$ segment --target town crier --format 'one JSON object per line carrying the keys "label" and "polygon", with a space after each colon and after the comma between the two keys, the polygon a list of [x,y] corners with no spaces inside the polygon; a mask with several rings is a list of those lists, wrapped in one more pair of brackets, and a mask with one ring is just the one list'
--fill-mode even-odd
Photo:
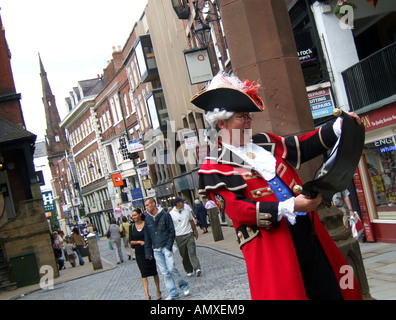
{"label": "town crier", "polygon": [[[303,184],[295,171],[302,163],[322,154],[334,146],[341,133],[341,117],[316,130],[301,136],[280,137],[270,133],[264,132],[252,136],[251,125],[254,112],[264,111],[264,105],[258,93],[259,85],[246,80],[242,81],[236,77],[218,73],[205,88],[191,99],[192,103],[206,111],[205,118],[213,129],[208,131],[208,140],[216,145],[207,157],[198,172],[200,193],[213,200],[220,209],[224,211],[233,222],[239,244],[245,258],[252,299],[361,299],[361,293],[357,282],[345,259],[321,223],[315,210],[320,204],[322,199],[320,195],[312,199],[293,192],[293,187]],[[349,113],[359,124],[360,120],[356,114]]]}

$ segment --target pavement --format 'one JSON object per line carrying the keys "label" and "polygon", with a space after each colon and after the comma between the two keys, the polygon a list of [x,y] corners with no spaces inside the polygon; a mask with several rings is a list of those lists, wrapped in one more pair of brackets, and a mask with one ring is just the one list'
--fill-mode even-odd
{"label": "pavement", "polygon": [[[42,290],[39,284],[28,286],[5,292],[0,292],[0,300],[60,300],[64,299],[91,300],[145,300],[140,274],[136,261],[124,259],[124,263],[116,264],[113,251],[108,249],[108,240],[101,237],[98,242],[102,261],[103,269],[93,270],[93,264],[87,261],[84,265],[73,268],[66,262],[67,268],[60,271],[60,276],[54,279],[54,289]],[[209,233],[203,234],[199,231],[199,237],[197,241],[197,254],[200,260],[203,272],[200,277],[187,277],[182,267],[180,255],[175,255],[176,264],[184,278],[190,283],[191,296],[180,298],[187,300],[250,300],[250,293],[247,279],[246,268],[242,253],[235,240],[235,232],[233,228],[228,226],[222,226],[223,240],[215,241],[209,227]],[[371,243],[360,243],[361,251],[372,298],[379,300],[396,300],[396,244],[379,242]],[[166,293],[162,276],[160,274],[160,284],[164,299]],[[149,279],[149,286],[150,294],[155,294],[155,289],[153,281]]]}

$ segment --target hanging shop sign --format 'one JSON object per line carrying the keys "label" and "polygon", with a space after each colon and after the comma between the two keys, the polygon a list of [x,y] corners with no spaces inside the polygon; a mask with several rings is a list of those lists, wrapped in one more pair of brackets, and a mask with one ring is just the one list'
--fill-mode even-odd
{"label": "hanging shop sign", "polygon": [[197,49],[188,50],[184,51],[185,60],[186,62],[191,84],[192,85],[208,81],[213,78],[213,73],[211,65],[207,48],[201,48],[197,50]]}
{"label": "hanging shop sign", "polygon": [[123,181],[120,173],[116,173],[118,174],[113,174],[112,177],[113,182],[114,186],[114,187],[123,186]]}
{"label": "hanging shop sign", "polygon": [[129,153],[133,153],[137,152],[144,151],[144,146],[140,143],[142,142],[142,138],[138,138],[140,139],[132,140],[128,141],[128,151]]}

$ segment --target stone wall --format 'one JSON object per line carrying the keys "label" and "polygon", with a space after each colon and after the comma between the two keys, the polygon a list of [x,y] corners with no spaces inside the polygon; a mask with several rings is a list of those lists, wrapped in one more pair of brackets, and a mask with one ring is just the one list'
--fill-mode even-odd
{"label": "stone wall", "polygon": [[34,252],[39,271],[43,265],[48,265],[53,268],[55,277],[59,276],[53,251],[49,226],[45,216],[42,198],[37,199],[21,201],[19,211],[16,217],[6,222],[2,218],[0,222],[0,240],[4,245],[8,262],[11,256],[29,252]]}

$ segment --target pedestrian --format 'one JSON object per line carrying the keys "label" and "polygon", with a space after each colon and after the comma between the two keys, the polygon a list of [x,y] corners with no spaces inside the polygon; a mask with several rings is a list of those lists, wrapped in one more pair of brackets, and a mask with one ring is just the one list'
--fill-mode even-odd
{"label": "pedestrian", "polygon": [[192,214],[184,205],[185,198],[177,197],[174,200],[174,207],[170,212],[175,230],[176,240],[177,247],[182,258],[183,266],[186,272],[188,277],[192,277],[194,271],[197,277],[201,275],[201,268],[199,260],[196,254],[196,247],[194,237],[198,240],[198,232],[195,225]]}
{"label": "pedestrian", "polygon": [[349,197],[350,192],[349,192],[347,188],[346,190],[338,192],[337,193],[333,195],[332,201],[335,206],[343,213],[343,223],[346,228],[349,228],[349,220],[351,213],[353,214],[354,212],[351,201]]}
{"label": "pedestrian", "polygon": [[129,231],[129,241],[130,245],[134,248],[136,260],[141,274],[143,286],[146,296],[146,300],[151,300],[151,296],[149,295],[148,282],[148,277],[153,276],[157,291],[156,293],[157,297],[157,300],[162,299],[161,295],[159,279],[156,266],[156,262],[154,258],[146,259],[144,246],[145,244],[144,232],[145,224],[145,216],[143,215],[141,210],[137,208],[138,209],[133,210],[132,215],[133,222],[130,226]]}
{"label": "pedestrian", "polygon": [[197,218],[199,227],[203,230],[203,234],[208,233],[207,226],[208,228],[207,217],[207,210],[200,200],[196,199],[195,202],[195,214]]}
{"label": "pedestrian", "polygon": [[172,249],[175,238],[175,232],[172,220],[170,214],[162,211],[162,208],[157,208],[155,198],[148,198],[145,202],[145,207],[148,213],[145,220],[145,255],[146,259],[150,259],[154,255],[157,267],[164,277],[165,284],[168,294],[167,300],[177,299],[179,295],[176,285],[182,290],[186,297],[190,294],[188,282],[183,279],[175,264],[173,251]]}
{"label": "pedestrian", "polygon": [[120,227],[117,223],[117,220],[114,218],[112,218],[111,223],[107,232],[107,238],[109,238],[111,244],[114,251],[117,264],[119,264],[123,262],[123,258],[121,246],[121,240]]}
{"label": "pedestrian", "polygon": [[85,263],[82,255],[82,251],[85,245],[85,242],[79,231],[78,227],[74,227],[72,231],[73,232],[71,236],[70,241],[75,247],[77,255],[79,259],[79,265],[84,265],[84,263]]}
{"label": "pedestrian", "polygon": [[58,267],[59,270],[66,269],[65,265],[64,264],[64,259],[62,256],[62,246],[63,240],[57,232],[54,232],[53,235],[53,249],[55,257]]}
{"label": "pedestrian", "polygon": [[[266,132],[252,136],[252,122],[253,112],[264,110],[264,105],[258,93],[259,85],[220,73],[214,77],[207,87],[192,98],[192,103],[206,111],[205,118],[217,133],[206,135],[214,145],[209,156],[205,159],[198,172],[200,193],[215,201],[218,207],[225,212],[232,221],[245,259],[252,299],[361,299],[361,294],[356,280],[352,275],[351,286],[341,286],[343,273],[339,272],[347,262],[321,223],[315,210],[321,202],[321,196],[312,199],[293,193],[293,185],[302,184],[294,168],[299,168],[301,164],[325,152],[335,144],[341,132],[341,118],[327,123],[323,127],[301,136],[292,136],[285,138]],[[359,124],[360,120],[356,114],[349,113]]]}
{"label": "pedestrian", "polygon": [[122,240],[124,247],[126,255],[127,253],[128,259],[129,260],[135,260],[134,252],[131,249],[129,242],[129,236],[130,224],[126,216],[124,216],[121,218],[122,222],[120,226],[120,234],[124,233],[124,237],[123,235]]}
{"label": "pedestrian", "polygon": [[71,243],[69,238],[66,238],[65,243],[66,241],[65,249],[66,255],[68,259],[68,260],[72,266],[73,267],[77,266],[76,265],[74,247],[72,243]]}

